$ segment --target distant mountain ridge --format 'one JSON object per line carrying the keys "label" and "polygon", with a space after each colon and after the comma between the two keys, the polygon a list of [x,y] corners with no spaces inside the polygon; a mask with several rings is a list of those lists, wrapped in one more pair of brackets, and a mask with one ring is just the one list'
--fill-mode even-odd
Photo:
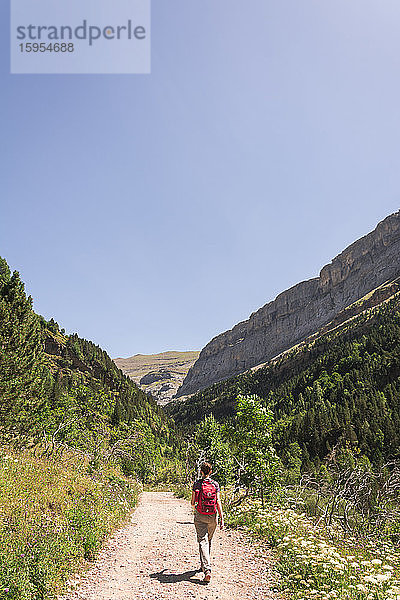
{"label": "distant mountain ridge", "polygon": [[198,359],[188,373],[177,393],[177,397],[192,394],[217,382],[230,378],[267,361],[307,338],[334,320],[336,316],[346,308],[376,288],[400,276],[400,211],[381,221],[375,230],[352,244],[321,270],[319,277],[302,282],[280,294],[275,300],[267,304],[251,315],[249,319],[238,324],[232,329],[219,335],[209,342],[201,352]]}
{"label": "distant mountain ridge", "polygon": [[147,393],[151,394],[157,401],[161,405],[168,403],[175,395],[182,383],[189,370],[193,366],[199,355],[199,351],[189,351],[183,352],[169,351],[163,353],[148,355],[138,354],[128,358],[118,358],[114,359],[115,364],[129,377]]}

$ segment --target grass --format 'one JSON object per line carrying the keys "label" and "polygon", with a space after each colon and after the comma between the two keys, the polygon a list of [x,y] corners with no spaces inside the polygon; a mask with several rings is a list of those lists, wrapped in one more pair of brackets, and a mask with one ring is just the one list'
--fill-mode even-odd
{"label": "grass", "polygon": [[87,463],[72,453],[56,460],[36,456],[30,452],[14,451],[4,448],[0,452],[0,600],[10,599],[21,600],[50,600],[62,588],[67,579],[87,561],[93,559],[105,539],[126,517],[137,502],[139,487],[122,476],[118,470],[110,466],[102,467],[101,473],[92,471]]}

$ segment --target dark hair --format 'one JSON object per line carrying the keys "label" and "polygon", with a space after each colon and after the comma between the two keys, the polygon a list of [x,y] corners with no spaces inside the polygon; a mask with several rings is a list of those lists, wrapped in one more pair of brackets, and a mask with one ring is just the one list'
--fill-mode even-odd
{"label": "dark hair", "polygon": [[203,462],[200,466],[200,470],[206,477],[211,473],[212,469],[212,465],[208,462]]}

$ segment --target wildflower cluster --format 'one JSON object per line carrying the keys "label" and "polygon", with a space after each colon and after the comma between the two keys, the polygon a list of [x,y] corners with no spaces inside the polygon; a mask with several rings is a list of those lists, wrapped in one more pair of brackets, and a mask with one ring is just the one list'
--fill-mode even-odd
{"label": "wildflower cluster", "polygon": [[56,591],[82,563],[83,559],[92,559],[105,538],[124,518],[136,502],[138,490],[113,467],[104,466],[101,474],[88,470],[88,465],[81,462],[72,454],[56,461],[32,456],[29,452],[4,451],[0,451],[0,599],[36,600],[53,598]]}
{"label": "wildflower cluster", "polygon": [[265,538],[275,547],[278,559],[277,566],[282,578],[282,589],[288,597],[300,600],[400,600],[400,550],[388,541],[383,542],[343,538],[338,531],[333,528],[326,529],[316,525],[304,514],[299,514],[293,510],[274,507],[263,510],[253,503],[240,511],[236,516],[236,524],[246,525],[257,536]]}

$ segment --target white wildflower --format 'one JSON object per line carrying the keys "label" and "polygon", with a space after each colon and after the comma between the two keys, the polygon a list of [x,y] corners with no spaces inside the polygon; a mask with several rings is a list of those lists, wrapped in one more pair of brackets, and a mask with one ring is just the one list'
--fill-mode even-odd
{"label": "white wildflower", "polygon": [[375,576],[377,581],[380,583],[381,583],[390,579],[391,578],[391,574],[389,573],[385,573],[387,574],[378,574]]}

